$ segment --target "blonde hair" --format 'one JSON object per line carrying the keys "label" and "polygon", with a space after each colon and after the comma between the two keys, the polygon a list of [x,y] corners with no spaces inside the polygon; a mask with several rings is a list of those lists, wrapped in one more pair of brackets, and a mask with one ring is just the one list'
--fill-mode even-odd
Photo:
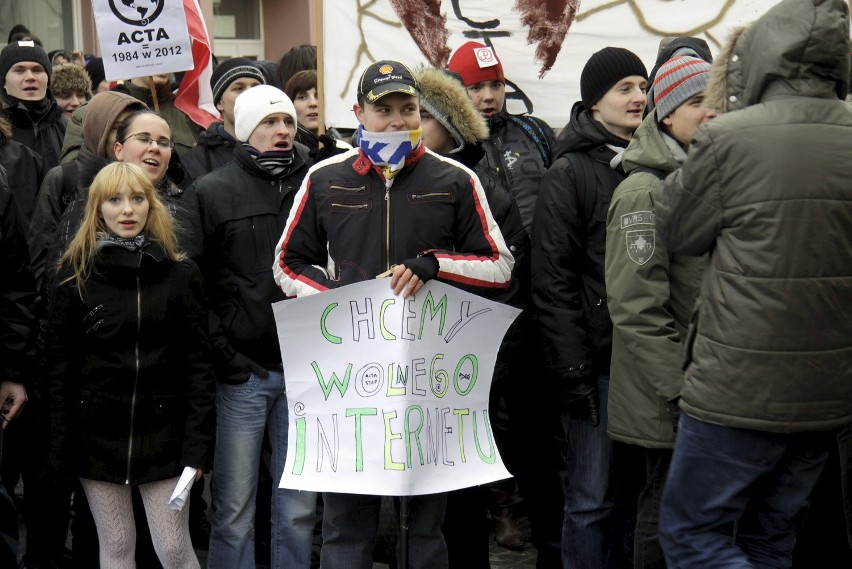
{"label": "blonde hair", "polygon": [[90,274],[96,252],[99,232],[109,233],[100,211],[103,203],[119,193],[121,188],[127,186],[133,191],[141,191],[145,196],[149,204],[149,210],[143,231],[150,240],[159,242],[169,259],[176,261],[184,260],[187,256],[178,249],[174,221],[152,183],[141,168],[135,164],[123,162],[113,162],[105,167],[96,175],[89,188],[83,219],[78,231],[59,261],[59,268],[68,263],[74,273],[61,282],[75,281],[79,288]]}

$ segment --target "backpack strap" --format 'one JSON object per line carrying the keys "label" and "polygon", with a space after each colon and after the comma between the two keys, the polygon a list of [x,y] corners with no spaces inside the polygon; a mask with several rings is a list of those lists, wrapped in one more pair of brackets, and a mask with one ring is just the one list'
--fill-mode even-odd
{"label": "backpack strap", "polygon": [[597,178],[595,174],[593,165],[586,164],[586,160],[576,152],[569,152],[564,155],[569,162],[574,173],[579,205],[585,222],[587,222],[593,217],[595,204],[594,193],[597,187]]}
{"label": "backpack strap", "polygon": [[77,167],[76,160],[71,160],[61,164],[62,174],[62,185],[60,193],[60,209],[62,213],[74,200],[77,194],[77,189],[76,185],[77,177]]}
{"label": "backpack strap", "polygon": [[509,120],[514,124],[520,127],[532,141],[538,149],[544,164],[545,168],[549,168],[551,164],[552,149],[551,149],[547,134],[541,124],[533,117],[526,115],[507,115]]}

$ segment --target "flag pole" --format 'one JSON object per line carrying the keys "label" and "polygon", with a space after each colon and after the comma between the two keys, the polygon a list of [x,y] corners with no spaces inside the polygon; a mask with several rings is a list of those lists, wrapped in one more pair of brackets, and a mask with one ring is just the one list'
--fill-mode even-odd
{"label": "flag pole", "polygon": [[160,111],[159,106],[158,98],[153,76],[149,75],[148,78],[148,83],[152,98],[153,101],[154,111],[159,114]]}
{"label": "flag pole", "polygon": [[322,0],[315,3],[316,13],[317,76],[317,92],[320,121],[318,133],[323,135],[326,131],[325,121],[324,72],[324,44],[323,13],[323,6],[324,2]]}

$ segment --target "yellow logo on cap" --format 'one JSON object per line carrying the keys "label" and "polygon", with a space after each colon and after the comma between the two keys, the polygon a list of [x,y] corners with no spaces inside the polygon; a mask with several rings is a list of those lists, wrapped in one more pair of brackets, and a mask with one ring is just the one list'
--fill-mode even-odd
{"label": "yellow logo on cap", "polygon": [[387,64],[380,67],[379,72],[383,74],[388,74],[392,72],[393,72],[393,67]]}

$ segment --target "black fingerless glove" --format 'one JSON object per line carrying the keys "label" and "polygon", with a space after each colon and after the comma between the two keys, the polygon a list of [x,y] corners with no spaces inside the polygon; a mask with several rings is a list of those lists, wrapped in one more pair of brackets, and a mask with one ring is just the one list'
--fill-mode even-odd
{"label": "black fingerless glove", "polygon": [[431,254],[426,254],[403,261],[401,264],[411,271],[415,275],[424,283],[435,278],[439,269],[439,261]]}

